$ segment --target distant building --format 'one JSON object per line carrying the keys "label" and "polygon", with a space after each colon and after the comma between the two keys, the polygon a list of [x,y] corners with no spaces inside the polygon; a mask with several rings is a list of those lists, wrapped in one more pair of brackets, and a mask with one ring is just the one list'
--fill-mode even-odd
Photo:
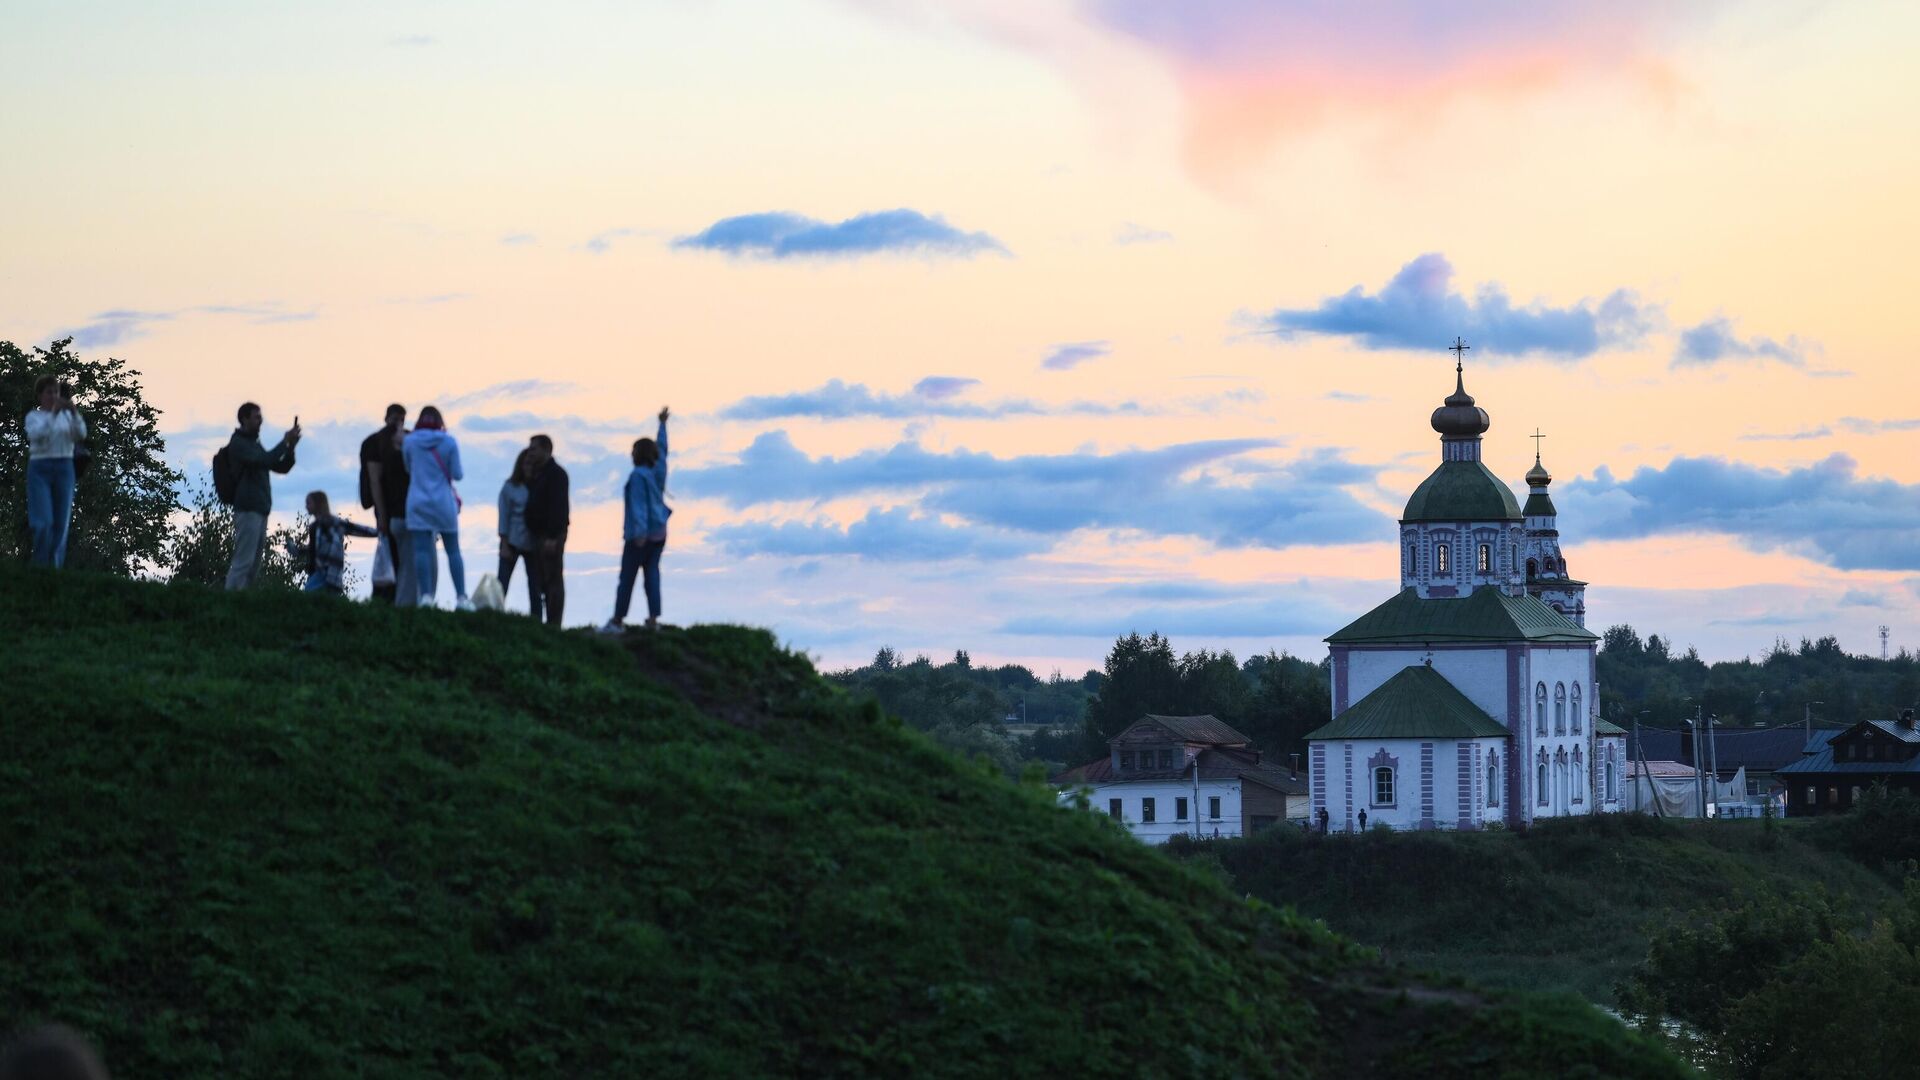
{"label": "distant building", "polygon": [[1913,710],[1907,709],[1896,721],[1866,720],[1840,730],[1818,733],[1807,746],[1803,759],[1775,770],[1775,777],[1786,786],[1788,815],[1805,816],[1845,812],[1853,807],[1867,788],[1884,781],[1890,789],[1920,793],[1920,731],[1916,730]]}
{"label": "distant building", "polygon": [[1289,819],[1305,819],[1307,812],[1306,778],[1264,760],[1247,737],[1213,716],[1164,716],[1148,714],[1110,740],[1108,756],[1058,774],[1053,780],[1061,789],[1089,790],[1090,809],[1110,815],[1143,841],[1160,844],[1178,834],[1202,838],[1241,837]]}
{"label": "distant building", "polygon": [[1618,728],[1602,728],[1595,713],[1597,636],[1585,628],[1585,583],[1567,575],[1545,469],[1537,454],[1524,511],[1507,485],[1482,462],[1482,439],[1491,419],[1467,392],[1459,364],[1455,390],[1430,417],[1441,440],[1442,461],[1412,493],[1398,523],[1400,592],[1328,638],[1332,679],[1332,721],[1308,735],[1313,817],[1325,811],[1332,832],[1383,824],[1396,829],[1475,829],[1496,823],[1519,828],[1537,819],[1618,811],[1625,748]]}
{"label": "distant building", "polygon": [[[1800,723],[1762,728],[1717,727],[1713,733],[1710,759],[1704,763],[1722,784],[1729,781],[1744,768],[1747,782],[1746,797],[1758,800],[1775,792],[1783,782],[1776,778],[1777,770],[1803,760],[1811,738]],[[1691,770],[1694,760],[1691,730],[1668,730],[1641,726],[1638,742],[1628,747],[1629,760],[1676,761]],[[1842,728],[1813,728],[1813,737],[1830,736]]]}

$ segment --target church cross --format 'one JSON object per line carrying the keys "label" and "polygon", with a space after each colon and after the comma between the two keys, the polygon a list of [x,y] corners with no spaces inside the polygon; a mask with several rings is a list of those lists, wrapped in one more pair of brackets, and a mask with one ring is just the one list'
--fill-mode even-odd
{"label": "church cross", "polygon": [[1546,437],[1541,433],[1539,428],[1536,428],[1536,432],[1529,437],[1536,441],[1536,462],[1539,462],[1541,455],[1540,441]]}
{"label": "church cross", "polygon": [[1473,347],[1466,344],[1461,337],[1457,336],[1454,344],[1448,350],[1456,353],[1456,370],[1461,372],[1464,352],[1469,350]]}

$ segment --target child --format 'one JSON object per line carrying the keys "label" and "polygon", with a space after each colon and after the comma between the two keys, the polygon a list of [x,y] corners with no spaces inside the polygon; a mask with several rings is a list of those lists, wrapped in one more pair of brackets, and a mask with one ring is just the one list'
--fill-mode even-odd
{"label": "child", "polygon": [[305,547],[307,578],[303,591],[344,595],[345,538],[349,535],[368,538],[378,538],[378,531],[332,515],[328,498],[324,492],[315,491],[308,494],[305,507],[311,519],[307,532]]}

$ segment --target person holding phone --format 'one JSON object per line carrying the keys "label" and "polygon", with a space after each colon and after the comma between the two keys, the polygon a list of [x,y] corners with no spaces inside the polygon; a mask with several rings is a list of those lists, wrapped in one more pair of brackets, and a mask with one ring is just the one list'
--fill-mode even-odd
{"label": "person holding phone", "polygon": [[71,388],[53,375],[43,375],[35,383],[36,406],[24,418],[29,447],[27,478],[27,509],[33,544],[31,561],[34,565],[63,567],[66,552],[76,481],[74,459],[75,447],[87,436],[87,426],[72,402]]}
{"label": "person holding phone", "polygon": [[234,550],[226,582],[227,590],[244,590],[254,583],[265,544],[268,518],[272,511],[271,473],[287,474],[295,465],[294,449],[303,434],[298,417],[272,450],[264,449],[259,434],[264,420],[261,406],[247,401],[237,411],[238,425],[226,448],[238,474],[233,503],[234,515]]}

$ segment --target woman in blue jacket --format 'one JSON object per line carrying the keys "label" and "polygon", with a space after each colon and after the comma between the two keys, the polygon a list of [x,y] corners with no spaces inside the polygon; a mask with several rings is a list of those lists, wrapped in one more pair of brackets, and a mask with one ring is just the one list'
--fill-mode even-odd
{"label": "woman in blue jacket", "polygon": [[437,555],[433,540],[437,533],[445,548],[449,573],[455,588],[458,610],[473,610],[465,589],[464,566],[459,546],[458,517],[462,505],[454,483],[464,478],[458,444],[446,428],[439,409],[429,405],[421,410],[413,430],[402,443],[403,460],[411,480],[406,503],[406,519],[419,586],[419,606],[433,606],[437,584]]}
{"label": "woman in blue jacket", "polygon": [[614,615],[600,630],[614,635],[625,631],[624,621],[630,608],[635,578],[644,571],[644,586],[649,615],[645,625],[648,630],[657,628],[661,610],[660,563],[666,541],[667,520],[672,511],[664,504],[668,450],[667,427],[670,410],[663,407],[658,416],[657,438],[636,440],[632,450],[633,467],[625,486],[624,542]]}

